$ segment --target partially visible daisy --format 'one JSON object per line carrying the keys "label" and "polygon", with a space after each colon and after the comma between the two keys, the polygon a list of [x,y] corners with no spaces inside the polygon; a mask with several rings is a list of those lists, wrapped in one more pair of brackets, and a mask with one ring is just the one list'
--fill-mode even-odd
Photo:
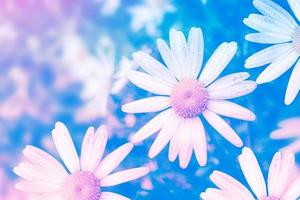
{"label": "partially visible daisy", "polygon": [[285,120],[279,123],[279,129],[272,132],[271,134],[271,138],[274,139],[295,139],[295,141],[291,144],[287,146],[282,149],[284,151],[290,151],[295,153],[300,152],[300,118],[290,118],[292,119]]}
{"label": "partially visible daisy", "polygon": [[167,67],[149,55],[143,52],[137,52],[133,56],[137,64],[143,68],[145,72],[135,71],[130,71],[128,74],[130,81],[139,87],[157,95],[156,96],[143,99],[132,102],[123,106],[122,111],[129,113],[145,113],[162,111],[134,135],[132,139],[132,143],[137,143],[147,138],[159,130],[158,136],[150,149],[149,156],[153,159],[170,141],[169,156],[169,160],[174,161],[179,154],[180,167],[186,168],[191,158],[193,149],[200,166],[206,165],[207,159],[206,136],[205,131],[199,116],[203,116],[219,133],[235,146],[240,147],[244,144],[237,134],[219,115],[244,120],[251,121],[255,119],[255,115],[249,110],[227,100],[245,95],[253,91],[256,87],[255,82],[246,80],[250,75],[244,72],[231,74],[220,79],[216,80],[236,53],[237,47],[236,42],[222,43],[213,54],[198,77],[202,64],[204,46],[202,32],[200,28],[191,28],[187,42],[182,32],[171,29],[170,34],[170,48],[163,40],[158,39],[157,44],[161,55]]}
{"label": "partially visible daisy", "polygon": [[247,187],[232,177],[220,171],[214,171],[209,177],[218,188],[209,188],[199,196],[204,200],[255,200],[253,199],[262,200],[296,200],[300,195],[300,176],[296,176],[294,172],[296,168],[295,159],[293,153],[283,153],[277,152],[274,156],[269,169],[267,187],[261,169],[255,156],[251,149],[245,147],[242,153],[239,157],[239,163],[247,182],[251,188],[252,192],[247,189]]}
{"label": "partially visible daisy", "polygon": [[246,60],[245,67],[250,68],[260,67],[268,64],[268,66],[260,75],[257,79],[258,84],[266,83],[275,80],[295,65],[288,84],[285,97],[285,104],[289,105],[294,101],[300,89],[300,63],[299,59],[300,51],[300,28],[298,23],[300,19],[300,1],[296,0],[287,0],[292,10],[298,21],[296,22],[292,16],[285,10],[271,0],[254,0],[253,5],[263,14],[250,14],[248,18],[244,19],[244,23],[251,28],[259,32],[246,35],[246,40],[257,43],[267,44],[271,44],[273,45],[260,51],[251,56]]}
{"label": "partially visible daisy", "polygon": [[27,161],[20,163],[18,167],[14,168],[14,172],[26,180],[17,184],[16,188],[22,191],[33,194],[39,199],[72,200],[127,200],[128,198],[115,193],[103,191],[104,187],[117,185],[123,183],[136,179],[148,174],[149,170],[147,167],[134,168],[118,172],[111,174],[112,171],[117,168],[122,161],[129,153],[134,146],[129,143],[123,145],[102,159],[107,141],[108,135],[106,129],[102,125],[95,133],[93,128],[88,128],[82,144],[80,160],[79,159],[70,135],[64,124],[57,122],[52,133],[53,140],[57,150],[67,169],[67,170],[55,159],[47,153],[33,146],[28,146],[22,151]]}
{"label": "partially visible daisy", "polygon": [[133,6],[129,8],[129,12],[132,16],[131,25],[131,29],[135,32],[139,31],[144,28],[149,35],[155,35],[156,32],[157,34],[157,28],[161,23],[165,14],[166,13],[173,12],[177,9],[172,5],[170,0],[144,0],[144,3],[136,6]]}

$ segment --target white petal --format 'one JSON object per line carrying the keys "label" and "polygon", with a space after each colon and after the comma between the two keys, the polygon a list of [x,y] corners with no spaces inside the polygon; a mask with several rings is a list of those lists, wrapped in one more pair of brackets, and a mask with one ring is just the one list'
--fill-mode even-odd
{"label": "white petal", "polygon": [[274,62],[267,67],[259,76],[256,81],[259,85],[260,84],[272,81],[274,80],[290,69],[295,62],[298,57],[298,54],[294,51],[292,51],[285,54],[279,58]]}
{"label": "white petal", "polygon": [[294,100],[298,94],[300,89],[300,61],[299,59],[293,70],[290,78],[286,92],[285,99],[285,103],[286,105],[290,105]]}
{"label": "white petal", "polygon": [[273,131],[270,136],[273,139],[287,139],[295,137],[300,137],[300,131],[299,127],[292,127],[288,128],[283,128]]}
{"label": "white petal", "polygon": [[278,33],[270,32],[265,33],[265,32],[263,33],[255,33],[247,34],[245,37],[245,39],[251,42],[267,44],[276,44],[280,43],[289,42],[292,40],[291,36]]}
{"label": "white petal", "polygon": [[178,125],[178,129],[176,133],[173,136],[170,142],[168,157],[171,162],[175,161],[178,155],[180,147],[180,142],[182,137],[184,137],[184,125],[185,121],[183,118],[179,120]]}
{"label": "white petal", "polygon": [[238,197],[242,199],[249,199],[254,200],[254,198],[248,189],[238,181],[232,177],[222,172],[215,170],[210,176],[210,178],[214,184],[218,186],[221,190],[227,191],[234,195],[234,196]]}
{"label": "white petal", "polygon": [[170,31],[170,47],[173,54],[175,56],[176,62],[177,71],[179,72],[177,77],[180,81],[183,77],[184,79],[184,67],[185,67],[182,62],[183,58],[187,55],[187,51],[185,37],[183,41],[182,37],[182,33],[179,32],[172,28]]}
{"label": "white petal", "polygon": [[146,98],[131,102],[122,106],[122,111],[128,113],[142,113],[155,112],[163,110],[169,107],[170,107],[170,102],[169,97],[161,96],[156,96],[154,97],[150,97]]}
{"label": "white petal", "polygon": [[270,166],[268,177],[268,188],[269,194],[270,196],[274,196],[281,197],[284,193],[286,189],[286,186],[289,185],[293,174],[293,172],[295,165],[295,160],[294,155],[290,153],[282,154],[278,152],[274,155],[272,162]]}
{"label": "white petal", "polygon": [[175,114],[171,114],[166,120],[161,130],[151,147],[149,151],[149,157],[152,158],[153,158],[160,153],[163,148],[167,145],[176,131],[178,126],[178,120],[176,115]]}
{"label": "white petal", "polygon": [[250,93],[255,90],[257,86],[255,82],[253,81],[243,81],[239,83],[226,88],[209,92],[209,95],[210,99],[230,99],[235,98],[246,95]]}
{"label": "white petal", "polygon": [[227,140],[234,145],[238,147],[242,147],[243,146],[243,142],[242,141],[235,131],[220,117],[215,113],[208,110],[207,110],[203,112],[203,115],[210,125],[218,132]]}
{"label": "white petal", "polygon": [[205,166],[207,162],[207,146],[206,135],[204,127],[200,119],[201,118],[194,118],[194,123],[193,128],[195,132],[194,137],[194,149],[195,155],[199,165],[201,166]]}
{"label": "white petal", "polygon": [[299,139],[297,140],[294,142],[293,142],[289,145],[281,149],[282,152],[291,152],[296,153],[300,151],[300,141]]}
{"label": "white petal", "polygon": [[144,52],[140,51],[133,54],[133,57],[137,64],[143,68],[146,72],[153,76],[158,78],[158,79],[166,84],[166,85],[171,86],[175,83],[176,83],[176,80],[172,73],[162,64],[151,56]]}
{"label": "white petal", "polygon": [[242,153],[239,157],[239,162],[244,175],[248,183],[255,194],[257,198],[261,198],[267,196],[266,186],[263,175],[260,168],[256,158],[251,149],[244,147],[242,151]]}
{"label": "white petal", "polygon": [[288,25],[292,28],[293,28],[297,25],[295,21],[291,15],[281,7],[272,1],[270,0],[254,0],[253,3],[254,6],[263,14],[267,16],[269,16],[282,22]]}
{"label": "white petal", "polygon": [[283,44],[279,44],[273,45],[258,52],[249,57],[246,61],[245,66],[247,68],[253,68],[262,66],[273,62],[286,52],[288,52],[292,47],[291,43],[281,43]]}
{"label": "white petal", "polygon": [[251,28],[256,30],[260,32],[271,32],[278,33],[292,37],[294,32],[294,28],[289,27],[289,26],[282,22],[268,16],[265,16],[257,14],[250,14],[248,18],[246,18],[243,20],[244,24],[245,24]]}
{"label": "white petal", "polygon": [[166,43],[162,39],[158,39],[157,42],[158,49],[164,61],[167,66],[173,73],[176,77],[178,79],[180,79],[181,75],[181,73],[178,67],[177,61],[175,56]]}
{"label": "white petal", "polygon": [[152,119],[138,131],[137,132],[131,139],[131,142],[136,143],[137,143],[149,137],[161,129],[170,115],[171,109],[169,109],[160,113]]}
{"label": "white petal", "polygon": [[68,130],[67,129],[63,123],[59,122],[58,121],[55,125],[55,129],[52,130],[52,137],[56,148],[59,154],[66,166],[69,170],[72,173],[80,170],[80,165],[78,156],[76,152],[75,147],[72,140]]}
{"label": "white petal", "polygon": [[282,128],[296,127],[300,126],[300,118],[294,117],[296,118],[292,118],[285,120],[281,121],[278,126]]}
{"label": "white petal", "polygon": [[85,171],[94,172],[94,171],[99,164],[101,160],[104,153],[108,137],[108,133],[106,127],[102,126],[100,126],[94,135],[94,129],[89,129],[86,134],[82,144],[81,158],[81,162],[82,170]]}
{"label": "white petal", "polygon": [[208,109],[220,115],[222,115],[228,117],[244,120],[251,121],[255,120],[256,117],[254,113],[247,109],[239,105],[228,101],[222,100],[209,100],[208,107]]}
{"label": "white petal", "polygon": [[188,42],[189,55],[188,59],[190,64],[189,76],[189,77],[193,78],[197,78],[201,68],[203,60],[204,46],[204,41],[202,31],[200,28],[196,28],[192,27],[189,33]]}
{"label": "white petal", "polygon": [[61,177],[65,177],[67,174],[67,173],[62,165],[54,158],[49,154],[42,150],[32,146],[28,145],[23,151],[23,155],[25,156],[27,160],[33,164],[38,165],[45,168],[51,169],[51,171],[57,173],[58,175],[59,173]]}
{"label": "white petal", "polygon": [[128,71],[127,75],[130,81],[137,86],[145,90],[155,94],[164,95],[170,95],[171,89],[169,86],[162,82],[160,80],[145,73],[140,72],[130,70],[132,71]]}
{"label": "white petal", "polygon": [[193,151],[194,142],[193,141],[194,138],[193,137],[195,133],[194,132],[195,130],[193,129],[194,125],[194,121],[195,122],[193,118],[189,118],[191,119],[186,119],[184,125],[184,135],[181,139],[179,153],[179,163],[181,168],[185,169],[188,165],[190,161]]}
{"label": "white petal", "polygon": [[176,31],[175,35],[175,39],[174,41],[170,41],[171,47],[171,49],[176,57],[178,62],[178,66],[181,68],[182,78],[184,78],[188,76],[189,68],[189,64],[187,60],[188,56],[188,49],[186,39],[184,35],[181,31]]}
{"label": "white petal", "polygon": [[295,176],[294,171],[295,173],[296,166],[295,161],[295,157],[293,153],[289,152],[286,152],[282,153],[280,172],[276,191],[275,196],[283,196],[283,195],[286,191],[286,187],[291,184],[291,181],[294,180]]}
{"label": "white petal", "polygon": [[289,5],[293,12],[296,17],[297,17],[298,21],[300,21],[300,4],[299,0],[288,0]]}
{"label": "white petal", "polygon": [[118,194],[110,192],[102,192],[101,195],[100,200],[130,200],[130,199]]}
{"label": "white petal", "polygon": [[100,183],[102,188],[103,187],[112,186],[117,185],[137,179],[149,173],[150,171],[148,167],[141,167],[139,168],[135,168],[117,172],[106,177],[102,179]]}
{"label": "white petal", "polygon": [[130,143],[126,143],[115,150],[109,154],[103,159],[98,167],[94,173],[97,178],[101,180],[102,179],[111,173],[114,169],[118,167],[119,165],[126,157],[131,151],[133,147],[134,146]]}
{"label": "white petal", "polygon": [[300,178],[298,178],[287,190],[287,191],[282,197],[283,200],[295,199],[299,199],[300,195],[300,189],[299,191],[300,185]]}
{"label": "white petal", "polygon": [[206,86],[208,85],[216,79],[222,72],[231,60],[235,54],[237,50],[237,46],[236,42],[231,42],[229,43],[223,43],[217,48],[213,54],[209,59],[200,75],[199,80],[201,82]]}
{"label": "white petal", "polygon": [[21,191],[23,191],[27,193],[50,193],[59,192],[61,186],[59,185],[50,185],[46,182],[40,181],[23,181],[16,184],[15,188]]}
{"label": "white petal", "polygon": [[220,90],[237,84],[247,79],[250,75],[248,73],[244,72],[240,72],[238,73],[234,73],[223,77],[217,80],[207,87],[207,90],[210,92],[216,90]]}

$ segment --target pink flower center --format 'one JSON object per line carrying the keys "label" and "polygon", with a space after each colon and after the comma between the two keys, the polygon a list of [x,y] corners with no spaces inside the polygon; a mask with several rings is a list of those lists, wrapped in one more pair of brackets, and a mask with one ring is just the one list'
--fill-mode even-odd
{"label": "pink flower center", "polygon": [[100,182],[92,173],[83,171],[81,171],[70,175],[66,177],[62,187],[62,195],[64,200],[99,200],[100,198],[101,193],[100,188]]}
{"label": "pink flower center", "polygon": [[294,48],[299,55],[300,55],[300,27],[297,27],[295,31],[292,39],[292,43]]}
{"label": "pink flower center", "polygon": [[208,92],[207,91],[203,84],[196,80],[192,79],[184,79],[175,85],[171,93],[171,105],[175,111],[178,115],[184,118],[192,118],[197,116],[205,110],[206,110],[209,98]]}

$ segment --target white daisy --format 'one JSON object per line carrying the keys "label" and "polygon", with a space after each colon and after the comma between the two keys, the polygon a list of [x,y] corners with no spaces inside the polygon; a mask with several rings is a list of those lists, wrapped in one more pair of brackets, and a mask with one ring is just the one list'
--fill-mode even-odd
{"label": "white daisy", "polygon": [[236,52],[237,46],[235,42],[226,43],[222,43],[213,54],[198,77],[201,68],[203,56],[203,38],[201,29],[193,27],[190,31],[187,42],[182,32],[171,29],[170,34],[170,43],[171,49],[163,40],[158,39],[157,44],[161,55],[167,67],[149,55],[143,52],[137,52],[133,56],[137,64],[143,68],[146,73],[138,71],[130,71],[128,74],[130,81],[139,87],[153,93],[157,94],[158,96],[142,99],[122,106],[123,111],[129,113],[142,113],[162,111],[134,135],[132,139],[132,143],[137,143],[145,139],[158,131],[161,131],[150,149],[149,156],[153,159],[167,144],[170,140],[169,157],[169,161],[174,161],[178,155],[181,168],[187,167],[194,149],[197,160],[201,166],[206,165],[207,160],[206,137],[203,125],[199,117],[201,115],[224,137],[230,142],[236,146],[240,147],[244,144],[237,134],[219,115],[250,121],[255,119],[255,115],[247,109],[236,104],[226,100],[246,95],[251,92],[256,88],[255,82],[246,80],[250,75],[244,72],[232,74],[217,80],[216,79],[226,67]]}
{"label": "white daisy", "polygon": [[279,152],[275,154],[269,168],[268,179],[268,185],[267,187],[261,170],[254,154],[251,149],[245,147],[242,153],[239,157],[239,163],[247,182],[252,190],[254,195],[240,182],[232,177],[220,171],[214,171],[209,177],[218,188],[209,188],[199,196],[204,200],[253,200],[296,200],[300,195],[300,177],[294,174],[296,166],[294,155],[290,153],[283,154]]}
{"label": "white daisy", "polygon": [[271,133],[271,138],[274,139],[295,139],[295,141],[281,150],[286,151],[290,151],[295,153],[300,152],[300,118],[292,118],[283,121],[279,123],[279,129],[276,130]]}
{"label": "white daisy", "polygon": [[81,151],[81,158],[79,159],[70,135],[66,127],[62,123],[58,122],[52,132],[53,141],[59,154],[68,170],[68,171],[55,159],[47,153],[33,146],[28,146],[24,149],[23,153],[26,158],[25,162],[21,163],[18,167],[14,168],[14,172],[26,180],[15,185],[17,189],[33,194],[39,198],[37,199],[54,200],[127,200],[129,199],[116,193],[102,191],[104,187],[116,185],[133,180],[148,174],[149,170],[147,167],[134,168],[110,174],[116,168],[129,153],[134,146],[129,143],[123,145],[102,159],[107,141],[108,135],[104,126],[100,127],[95,133],[93,128],[88,129],[84,138]]}
{"label": "white daisy", "polygon": [[[285,97],[285,102],[287,105],[291,104],[296,97],[300,89],[300,61],[298,60],[300,52],[300,28],[298,24],[288,12],[278,5],[270,0],[254,0],[253,5],[263,14],[250,14],[248,18],[244,19],[244,23],[251,28],[258,31],[258,33],[252,33],[245,36],[246,40],[253,42],[265,44],[271,44],[273,45],[260,51],[251,56],[246,60],[245,67],[248,68],[253,68],[263,66],[268,64],[269,65],[260,75],[257,79],[257,83],[260,84],[275,80],[295,65],[288,84]],[[287,0],[292,10],[298,21],[300,20],[300,1],[296,0]]]}

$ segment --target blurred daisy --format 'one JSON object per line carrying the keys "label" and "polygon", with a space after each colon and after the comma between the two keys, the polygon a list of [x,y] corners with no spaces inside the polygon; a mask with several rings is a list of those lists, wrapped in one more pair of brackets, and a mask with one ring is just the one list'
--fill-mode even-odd
{"label": "blurred daisy", "polygon": [[261,170],[254,154],[251,149],[245,147],[242,153],[239,157],[239,163],[247,182],[252,190],[255,196],[240,182],[232,177],[220,171],[214,171],[210,176],[211,181],[220,189],[213,188],[209,188],[199,196],[204,200],[216,200],[214,199],[223,200],[252,200],[256,199],[261,200],[296,200],[300,195],[300,177],[295,175],[294,171],[296,167],[294,155],[290,153],[285,154],[278,152],[274,155],[273,159],[269,168],[268,181],[268,185],[267,187]]}
{"label": "blurred daisy", "polygon": [[294,138],[296,139],[293,143],[282,149],[284,151],[290,151],[296,153],[300,151],[300,118],[293,118],[286,120],[279,123],[279,129],[272,132],[271,134],[271,138],[274,139],[290,139]]}
{"label": "blurred daisy", "polygon": [[138,5],[139,6],[134,6],[129,8],[129,13],[132,15],[131,28],[134,32],[140,31],[141,29],[145,28],[146,32],[150,35],[154,35],[157,31],[157,26],[161,24],[162,21],[165,14],[165,13],[169,12],[173,12],[175,11],[175,7],[171,5],[170,0],[144,0],[144,4]]}
{"label": "blurred daisy", "polygon": [[203,125],[199,117],[201,115],[224,137],[235,146],[240,147],[244,144],[237,134],[219,115],[250,121],[255,119],[255,115],[247,109],[236,104],[226,100],[246,95],[251,92],[256,88],[255,82],[245,80],[249,77],[249,73],[237,73],[229,75],[217,80],[217,78],[225,68],[236,52],[237,46],[235,42],[221,44],[208,61],[198,78],[202,63],[204,49],[202,31],[198,28],[191,28],[187,42],[182,32],[171,29],[170,34],[170,43],[171,49],[161,38],[157,42],[158,48],[163,59],[167,67],[149,55],[143,52],[137,52],[133,56],[137,64],[143,68],[146,73],[138,71],[132,71],[128,72],[128,76],[131,82],[141,88],[158,95],[132,102],[123,106],[122,111],[129,113],[142,113],[162,111],[133,136],[132,142],[137,143],[145,139],[158,131],[161,131],[150,149],[149,156],[153,159],[167,144],[170,140],[169,160],[174,161],[179,154],[180,167],[184,168],[187,167],[194,149],[197,160],[201,166],[206,165],[207,160],[206,137]]}
{"label": "blurred daisy", "polygon": [[102,126],[95,133],[93,128],[88,129],[84,138],[81,151],[81,158],[79,159],[70,135],[66,127],[62,123],[58,122],[52,132],[53,141],[59,154],[68,170],[68,171],[55,159],[47,153],[39,149],[32,146],[28,146],[24,149],[23,153],[27,160],[14,169],[14,172],[26,180],[17,184],[15,188],[28,193],[32,193],[40,199],[73,200],[112,200],[126,200],[127,198],[115,193],[102,191],[104,187],[117,185],[126,182],[139,178],[147,174],[150,170],[146,167],[134,168],[110,174],[122,161],[129,153],[134,145],[128,143],[123,145],[111,153],[102,160],[108,136],[106,129]]}
{"label": "blurred daisy", "polygon": [[[269,65],[260,75],[257,79],[257,84],[266,83],[275,80],[295,65],[287,87],[285,98],[285,104],[290,105],[298,94],[300,87],[300,61],[298,60],[300,52],[300,28],[298,24],[288,12],[278,5],[270,0],[254,0],[253,5],[263,14],[250,14],[248,18],[244,19],[244,23],[251,28],[258,31],[258,33],[252,33],[245,36],[246,40],[253,42],[265,44],[271,44],[273,45],[260,51],[251,56],[246,60],[245,67],[252,68],[263,66],[269,63]],[[298,21],[300,20],[300,1],[294,0],[287,0]]]}

